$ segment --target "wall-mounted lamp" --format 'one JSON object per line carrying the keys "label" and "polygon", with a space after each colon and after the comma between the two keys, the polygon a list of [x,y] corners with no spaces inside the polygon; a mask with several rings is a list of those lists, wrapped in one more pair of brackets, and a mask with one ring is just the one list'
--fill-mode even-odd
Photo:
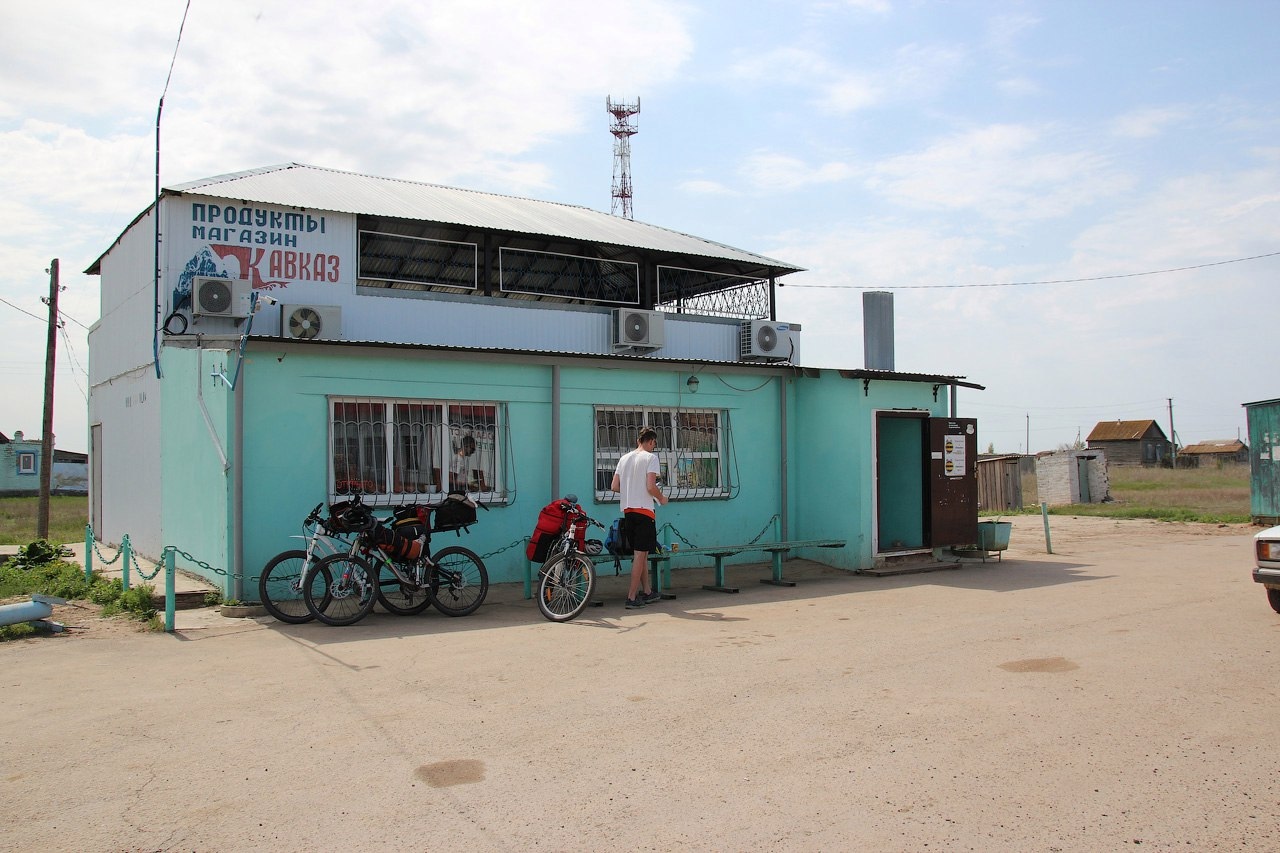
{"label": "wall-mounted lamp", "polygon": [[696,375],[692,375],[687,379],[686,385],[690,393],[697,393],[700,383],[699,379]]}

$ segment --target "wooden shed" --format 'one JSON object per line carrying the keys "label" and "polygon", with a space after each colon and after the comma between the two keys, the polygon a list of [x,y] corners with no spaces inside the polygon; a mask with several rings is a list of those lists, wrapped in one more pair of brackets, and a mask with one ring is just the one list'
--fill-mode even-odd
{"label": "wooden shed", "polygon": [[1238,439],[1204,441],[1179,449],[1178,454],[1178,467],[1198,468],[1249,463],[1249,447]]}
{"label": "wooden shed", "polygon": [[1099,422],[1087,437],[1087,447],[1091,450],[1103,450],[1110,464],[1121,466],[1144,466],[1148,467],[1169,465],[1172,457],[1172,445],[1154,419],[1139,420],[1120,420]]}
{"label": "wooden shed", "polygon": [[1020,468],[1021,455],[999,455],[997,456],[980,456],[977,462],[978,494],[978,505],[981,510],[1017,510],[1023,507],[1023,498]]}

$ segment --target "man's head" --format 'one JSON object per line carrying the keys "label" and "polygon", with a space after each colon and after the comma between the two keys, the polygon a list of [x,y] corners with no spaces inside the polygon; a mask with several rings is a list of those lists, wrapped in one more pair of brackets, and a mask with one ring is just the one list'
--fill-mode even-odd
{"label": "man's head", "polygon": [[460,443],[460,451],[462,455],[467,456],[474,454],[476,447],[475,439],[471,436],[467,435],[462,437]]}
{"label": "man's head", "polygon": [[645,427],[640,432],[638,438],[637,446],[652,451],[656,445],[658,438],[656,431],[650,427]]}

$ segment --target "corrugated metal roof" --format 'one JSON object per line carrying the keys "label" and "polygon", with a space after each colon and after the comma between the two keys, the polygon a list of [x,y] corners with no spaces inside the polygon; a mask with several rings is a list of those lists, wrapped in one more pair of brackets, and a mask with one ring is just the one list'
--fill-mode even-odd
{"label": "corrugated metal roof", "polygon": [[430,221],[730,260],[775,268],[778,275],[803,269],[794,265],[672,230],[623,218],[580,206],[501,195],[404,180],[378,177],[294,163],[290,163],[208,178],[164,188],[167,193],[185,193],[309,209]]}
{"label": "corrugated metal roof", "polygon": [[1213,440],[1203,441],[1178,450],[1180,455],[1189,454],[1235,454],[1247,448],[1238,438],[1229,440]]}
{"label": "corrugated metal roof", "polygon": [[1090,433],[1087,440],[1095,441],[1136,440],[1142,438],[1152,426],[1156,426],[1154,419],[1146,419],[1144,420],[1120,420],[1099,422]]}

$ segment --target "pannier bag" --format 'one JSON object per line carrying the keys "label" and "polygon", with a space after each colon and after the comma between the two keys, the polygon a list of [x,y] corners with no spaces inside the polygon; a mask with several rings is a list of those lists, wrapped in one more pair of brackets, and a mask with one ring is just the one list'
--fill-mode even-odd
{"label": "pannier bag", "polygon": [[476,504],[468,498],[464,492],[458,491],[450,491],[444,501],[435,508],[434,515],[434,529],[438,531],[455,530],[476,523],[477,519]]}
{"label": "pannier bag", "polygon": [[408,505],[396,509],[393,513],[392,528],[395,532],[407,538],[414,539],[425,535],[426,541],[430,542],[429,508],[418,505]]}
{"label": "pannier bag", "polygon": [[[552,546],[557,538],[568,526],[569,516],[566,510],[577,515],[585,515],[579,504],[570,504],[561,498],[550,503],[540,510],[538,520],[526,550],[526,555],[532,562],[541,563],[546,560]],[[586,524],[580,525],[576,531],[577,547],[585,551]]]}
{"label": "pannier bag", "polygon": [[422,556],[426,546],[427,540],[425,535],[420,535],[414,538],[410,538],[382,524],[377,524],[367,535],[372,544],[384,552],[393,560],[401,562],[410,562]]}

